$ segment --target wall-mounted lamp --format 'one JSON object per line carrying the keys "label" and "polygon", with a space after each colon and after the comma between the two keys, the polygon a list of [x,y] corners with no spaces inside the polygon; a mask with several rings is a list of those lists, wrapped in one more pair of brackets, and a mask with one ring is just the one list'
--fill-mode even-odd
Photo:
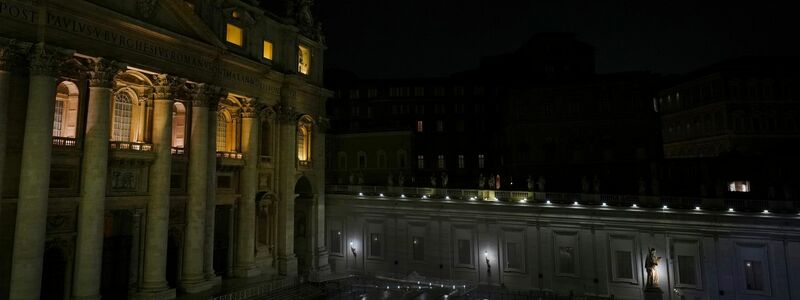
{"label": "wall-mounted lamp", "polygon": [[354,259],[357,258],[357,254],[356,249],[354,246],[354,244],[352,241],[349,243],[351,250],[351,251],[354,257]]}

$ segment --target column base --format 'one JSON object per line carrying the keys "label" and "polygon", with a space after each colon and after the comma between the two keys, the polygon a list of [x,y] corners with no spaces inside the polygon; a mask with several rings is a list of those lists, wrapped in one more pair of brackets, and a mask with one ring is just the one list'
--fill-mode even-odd
{"label": "column base", "polygon": [[298,272],[298,265],[297,258],[292,253],[291,255],[279,257],[278,260],[278,264],[279,274],[290,277],[296,277]]}
{"label": "column base", "polygon": [[209,290],[215,286],[221,283],[221,277],[217,277],[209,280],[203,280],[196,282],[182,282],[180,287],[181,291],[188,294],[192,294],[204,292]]}
{"label": "column base", "polygon": [[156,291],[140,291],[133,293],[129,295],[130,299],[135,300],[148,300],[171,299],[176,299],[176,289],[172,288],[164,290]]}
{"label": "column base", "polygon": [[234,267],[234,268],[233,272],[235,277],[240,278],[246,278],[253,277],[257,276],[261,274],[260,270],[253,265],[254,266],[240,267]]}

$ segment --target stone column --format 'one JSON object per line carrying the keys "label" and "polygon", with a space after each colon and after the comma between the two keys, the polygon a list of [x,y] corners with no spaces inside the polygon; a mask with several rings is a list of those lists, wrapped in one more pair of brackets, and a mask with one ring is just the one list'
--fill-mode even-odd
{"label": "stone column", "polygon": [[217,116],[218,106],[215,101],[214,105],[209,105],[208,137],[208,164],[206,213],[204,259],[204,271],[206,279],[212,281],[213,284],[221,283],[221,277],[217,276],[213,266],[214,260],[215,230],[216,202],[216,177],[217,173],[216,142]]}
{"label": "stone column", "polygon": [[250,277],[258,275],[259,271],[255,265],[255,241],[256,195],[258,187],[258,138],[259,120],[257,114],[257,99],[246,99],[241,101],[242,107],[242,132],[241,145],[245,163],[240,175],[240,195],[237,233],[236,261],[235,259],[234,273],[236,277]]}
{"label": "stone column", "polygon": [[325,149],[326,131],[328,127],[328,120],[325,118],[319,118],[312,130],[312,148],[314,176],[312,184],[314,185],[315,196],[312,208],[312,223],[314,252],[312,265],[313,271],[309,279],[313,281],[322,281],[331,271],[328,259],[328,253],[325,241],[326,228],[325,205],[325,182],[324,177],[326,164],[325,155]]}
{"label": "stone column", "polygon": [[169,288],[166,279],[166,271],[170,201],[171,170],[172,162],[171,150],[172,142],[172,114],[174,94],[184,86],[185,80],[167,75],[157,75],[154,81],[155,85],[152,136],[156,157],[149,170],[148,190],[150,195],[147,204],[145,227],[145,241],[142,278],[134,298],[141,299],[171,299],[176,297],[175,290]]}
{"label": "stone column", "polygon": [[23,57],[22,53],[26,52],[29,45],[20,43],[14,40],[0,38],[0,199],[2,195],[4,166],[6,151],[8,106],[10,95],[10,81],[12,69],[16,67],[22,61]]}
{"label": "stone column", "polygon": [[192,108],[191,138],[189,151],[188,192],[185,211],[186,211],[183,265],[181,285],[186,292],[193,293],[204,291],[213,286],[205,279],[204,268],[204,257],[205,247],[208,182],[208,152],[209,132],[208,128],[209,120],[209,106],[217,104],[221,88],[199,83],[196,87]]}
{"label": "stone column", "polygon": [[30,56],[30,72],[26,118],[25,124],[15,231],[13,249],[9,299],[39,299],[45,242],[50,172],[50,164],[52,148],[52,130],[56,84],[56,70],[65,53],[60,49],[46,47],[42,43],[35,45]]}
{"label": "stone column", "polygon": [[279,134],[280,138],[279,142],[278,179],[276,184],[279,195],[278,208],[277,216],[278,216],[277,242],[278,250],[278,270],[281,275],[292,276],[297,276],[297,259],[294,253],[294,214],[295,200],[294,187],[296,180],[295,176],[297,160],[296,149],[297,115],[293,107],[287,104],[282,104],[280,108],[279,116]]}
{"label": "stone column", "polygon": [[102,264],[104,219],[110,130],[110,107],[113,95],[112,90],[114,77],[126,66],[103,58],[90,61],[89,66],[90,85],[87,112],[86,130],[84,138],[81,171],[81,196],[78,208],[78,223],[76,243],[72,294],[74,299],[99,299]]}

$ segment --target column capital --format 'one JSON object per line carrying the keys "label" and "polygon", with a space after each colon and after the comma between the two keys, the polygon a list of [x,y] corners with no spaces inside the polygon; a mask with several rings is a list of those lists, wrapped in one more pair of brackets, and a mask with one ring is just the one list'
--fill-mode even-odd
{"label": "column capital", "polygon": [[218,104],[223,98],[227,96],[227,91],[221,87],[203,83],[198,83],[200,84],[196,84],[192,92],[192,102],[193,106],[203,107],[207,107],[211,110],[216,111]]}
{"label": "column capital", "polygon": [[74,51],[46,45],[43,43],[37,43],[32,47],[31,52],[28,56],[30,61],[29,70],[31,75],[46,75],[55,77],[58,73],[60,65],[74,53]]}
{"label": "column capital", "polygon": [[173,96],[180,91],[185,85],[186,79],[166,74],[161,74],[154,76],[153,82],[154,84],[154,99],[159,100],[172,100]]}
{"label": "column capital", "polygon": [[239,100],[242,106],[241,113],[242,118],[257,118],[259,114],[263,105],[258,102],[257,98],[245,98]]}
{"label": "column capital", "polygon": [[90,87],[112,88],[115,76],[127,68],[127,65],[116,61],[103,58],[96,58],[89,61],[87,73]]}
{"label": "column capital", "polygon": [[28,52],[31,44],[23,42],[18,41],[13,39],[9,39],[0,37],[0,70],[4,71],[8,71],[17,66],[21,65],[21,63],[24,59],[24,54]]}
{"label": "column capital", "polygon": [[281,104],[277,106],[277,118],[279,122],[284,123],[294,123],[297,119],[298,113],[294,107],[290,105],[285,104]]}

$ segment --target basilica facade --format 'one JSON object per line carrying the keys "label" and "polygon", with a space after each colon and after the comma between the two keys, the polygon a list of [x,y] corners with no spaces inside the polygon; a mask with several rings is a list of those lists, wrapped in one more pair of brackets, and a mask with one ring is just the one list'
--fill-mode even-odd
{"label": "basilica facade", "polygon": [[289,0],[262,5],[255,1],[226,0],[74,1],[28,1],[0,0],[0,250],[0,299],[167,299],[183,293],[201,293],[221,284],[222,278],[267,276],[316,280],[330,271],[324,240],[324,147],[326,123],[324,101],[331,94],[322,87],[324,37],[311,12],[311,1]]}

